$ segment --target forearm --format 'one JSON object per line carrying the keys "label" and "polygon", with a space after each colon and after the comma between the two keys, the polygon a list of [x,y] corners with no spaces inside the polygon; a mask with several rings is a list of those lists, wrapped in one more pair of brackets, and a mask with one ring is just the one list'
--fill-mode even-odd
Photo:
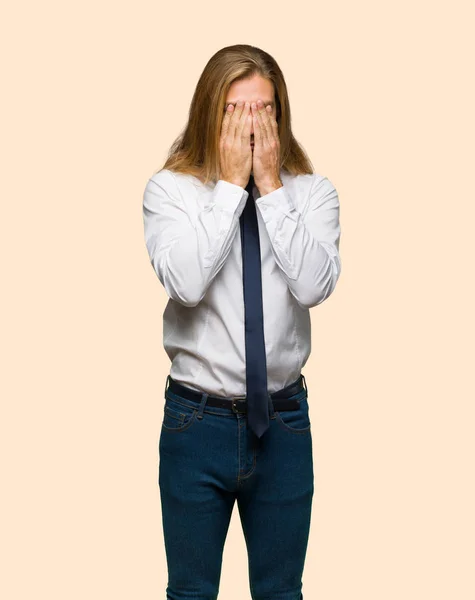
{"label": "forearm", "polygon": [[[310,308],[323,302],[334,290],[341,271],[341,261],[339,253],[340,226],[339,221],[339,202],[336,190],[326,178],[311,190],[305,213],[301,214],[295,207],[306,204],[303,200],[299,201],[297,197],[293,198],[290,191],[283,186],[262,196],[256,201],[266,226],[272,246],[274,257],[291,292],[303,308]],[[294,196],[300,192],[293,191]]]}
{"label": "forearm", "polygon": [[230,251],[233,239],[238,229],[240,216],[247,198],[247,193],[242,187],[220,180],[215,187],[210,203],[199,212],[195,222],[192,222],[178,196],[153,181],[149,180],[144,195],[144,222],[146,243],[152,265],[168,296],[186,306],[195,306],[202,299],[214,278],[222,267]]}

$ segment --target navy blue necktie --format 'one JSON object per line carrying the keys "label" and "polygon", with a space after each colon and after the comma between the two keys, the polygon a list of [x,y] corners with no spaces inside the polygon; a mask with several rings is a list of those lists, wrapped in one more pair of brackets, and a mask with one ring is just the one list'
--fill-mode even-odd
{"label": "navy blue necktie", "polygon": [[246,384],[247,420],[250,427],[259,439],[269,426],[267,373],[263,315],[261,267],[261,260],[258,225],[255,202],[252,191],[254,180],[252,173],[246,189],[249,193],[246,205],[240,217],[240,224],[242,251],[243,284],[245,311]]}

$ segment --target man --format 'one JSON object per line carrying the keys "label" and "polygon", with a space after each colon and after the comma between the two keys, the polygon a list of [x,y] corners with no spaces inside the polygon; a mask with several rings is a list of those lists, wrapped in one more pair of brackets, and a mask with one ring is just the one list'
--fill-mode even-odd
{"label": "man", "polygon": [[233,507],[237,501],[249,557],[250,588],[253,600],[302,600],[302,577],[309,532],[313,491],[312,441],[307,389],[302,371],[310,353],[310,308],[322,303],[333,292],[341,271],[339,201],[335,188],[326,177],[314,173],[290,130],[290,109],[283,75],[272,57],[254,46],[239,45],[222,49],[209,61],[197,87],[187,129],[163,168],[150,178],[145,188],[143,206],[146,246],[154,269],[170,299],[164,313],[164,347],[173,364],[165,385],[165,405],[159,445],[159,481],[168,572],[167,600],[192,597],[196,600],[215,600],[218,596],[223,550]]}

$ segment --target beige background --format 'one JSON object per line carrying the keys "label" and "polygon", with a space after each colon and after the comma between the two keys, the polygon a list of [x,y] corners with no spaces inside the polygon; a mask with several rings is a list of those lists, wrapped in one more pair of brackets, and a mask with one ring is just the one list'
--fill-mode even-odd
{"label": "beige background", "polygon": [[[332,297],[312,311],[312,354],[304,370],[309,388],[315,459],[315,497],[303,589],[305,600],[473,600],[475,594],[474,386],[473,253],[474,158],[473,19],[469,2],[363,2],[257,3],[54,2],[10,4],[2,13],[2,215],[1,538],[0,596],[6,600],[47,598],[51,600],[150,600],[165,597],[166,573],[158,484],[158,442],[163,411],[163,388],[170,365],[162,345],[162,314],[168,299],[148,260],[143,236],[142,195],[147,179],[162,164],[169,146],[184,126],[193,90],[206,61],[222,46],[248,42],[269,51],[282,67],[289,89],[295,135],[308,151],[316,171],[330,178],[340,194],[342,276]],[[250,599],[245,545],[236,505],[224,552],[220,599]]]}

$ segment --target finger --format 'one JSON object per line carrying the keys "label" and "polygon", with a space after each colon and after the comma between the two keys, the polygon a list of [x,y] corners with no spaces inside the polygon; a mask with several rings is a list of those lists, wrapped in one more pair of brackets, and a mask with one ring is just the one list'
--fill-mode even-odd
{"label": "finger", "polygon": [[251,108],[249,102],[248,110],[247,108],[245,122],[242,134],[243,143],[249,147],[250,147],[250,136],[252,120],[252,115],[250,114]]}
{"label": "finger", "polygon": [[230,134],[232,140],[235,141],[237,137],[241,135],[240,126],[240,121],[243,109],[244,104],[242,100],[238,100],[235,105],[233,115],[230,124],[229,134]]}
{"label": "finger", "polygon": [[273,113],[272,108],[269,104],[266,108],[266,112],[268,121],[268,134],[270,139],[275,138],[273,139],[278,139],[276,128],[276,122],[273,116]]}
{"label": "finger", "polygon": [[260,99],[257,103],[257,117],[259,124],[260,128],[261,140],[262,145],[263,145],[267,144],[268,140],[267,139],[267,133],[262,114],[265,112],[265,108],[262,102],[262,105]]}
{"label": "finger", "polygon": [[250,103],[246,101],[243,105],[236,132],[236,135],[240,135],[241,136],[241,140],[243,143],[244,139],[244,132],[245,126],[249,115],[250,107]]}
{"label": "finger", "polygon": [[239,122],[242,111],[242,106],[240,106],[238,100],[234,106],[233,113],[229,125],[228,136],[233,143],[239,132],[237,131],[238,129]]}
{"label": "finger", "polygon": [[232,115],[233,115],[234,107],[230,102],[225,109],[225,114],[222,123],[221,132],[221,136],[223,139],[227,136],[229,129],[230,124]]}
{"label": "finger", "polygon": [[270,121],[270,113],[273,111],[270,105],[265,106],[263,103],[261,114],[265,133],[267,141],[269,142],[274,138],[273,133]]}
{"label": "finger", "polygon": [[279,140],[279,138],[278,125],[276,120],[273,115],[272,110],[269,115],[270,125],[271,123],[271,129],[275,138],[275,139]]}
{"label": "finger", "polygon": [[262,145],[262,136],[260,123],[258,117],[258,113],[257,108],[253,108],[254,114],[253,113],[254,134],[255,146],[260,145],[258,146]]}

